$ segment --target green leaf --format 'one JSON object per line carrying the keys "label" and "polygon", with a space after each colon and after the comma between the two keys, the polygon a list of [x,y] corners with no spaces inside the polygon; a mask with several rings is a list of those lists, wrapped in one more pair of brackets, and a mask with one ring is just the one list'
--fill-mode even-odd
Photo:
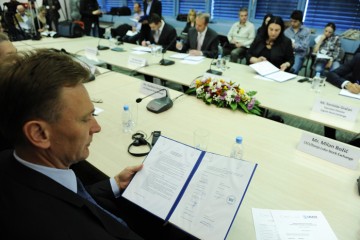
{"label": "green leaf", "polygon": [[232,110],[236,110],[237,109],[237,105],[239,105],[235,102],[231,102],[230,105],[230,106]]}
{"label": "green leaf", "polygon": [[249,111],[244,103],[240,102],[239,101],[239,106],[247,113],[249,113]]}
{"label": "green leaf", "polygon": [[190,89],[186,90],[185,94],[189,94],[189,95],[195,92],[196,92],[196,88],[188,88]]}

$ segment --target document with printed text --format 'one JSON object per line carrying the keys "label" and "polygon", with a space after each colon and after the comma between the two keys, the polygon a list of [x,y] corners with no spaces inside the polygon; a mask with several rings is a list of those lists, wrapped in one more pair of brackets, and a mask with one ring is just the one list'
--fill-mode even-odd
{"label": "document with printed text", "polygon": [[276,67],[271,63],[268,61],[264,61],[248,65],[255,70],[258,74],[262,76],[270,79],[275,81],[282,82],[295,78],[297,75],[283,71]]}
{"label": "document with printed text", "polygon": [[157,216],[175,225],[181,229],[201,239],[225,239],[244,197],[256,168],[257,164],[199,150],[171,139],[161,136],[145,160],[143,169],[136,174],[122,196]]}

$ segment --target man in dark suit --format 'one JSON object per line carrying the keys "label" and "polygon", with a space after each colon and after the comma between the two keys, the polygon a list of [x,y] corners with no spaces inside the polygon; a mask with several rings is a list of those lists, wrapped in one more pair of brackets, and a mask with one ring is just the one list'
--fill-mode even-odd
{"label": "man in dark suit", "polygon": [[208,27],[208,25],[210,18],[209,14],[199,14],[196,18],[196,23],[195,28],[190,28],[188,34],[188,38],[185,44],[177,43],[176,48],[182,52],[185,52],[189,50],[189,54],[195,56],[203,56],[211,58],[215,58],[218,53],[218,44],[219,46],[218,34],[213,30]]}
{"label": "man in dark suit", "polygon": [[[43,6],[45,6],[47,10],[46,19],[49,26],[49,30],[56,31],[58,31],[58,24],[60,16],[59,11],[61,8],[60,2],[57,0],[43,0]],[[54,25],[55,29],[53,27]]]}
{"label": "man in dark suit", "polygon": [[357,53],[352,59],[333,71],[327,73],[327,81],[336,86],[340,88],[346,89],[351,92],[356,94],[360,94],[360,53]]}
{"label": "man in dark suit", "polygon": [[141,34],[140,39],[141,45],[146,46],[150,44],[152,44],[161,45],[164,49],[166,48],[170,50],[175,50],[176,39],[177,35],[176,31],[173,26],[164,22],[160,17],[160,16],[156,14],[152,14],[148,21],[151,31],[146,35]]}
{"label": "man in dark suit", "polygon": [[[90,187],[86,193],[81,182],[69,167],[73,164],[86,159],[89,154],[89,148],[93,135],[101,130],[93,115],[94,107],[82,82],[88,80],[89,72],[65,54],[60,53],[50,50],[39,50],[35,52],[15,54],[10,55],[0,63],[0,73],[2,77],[0,83],[0,104],[4,111],[0,121],[1,133],[14,146],[14,150],[8,150],[0,153],[0,178],[2,193],[0,199],[0,239],[141,239],[119,217],[114,215],[117,207],[115,195],[120,193],[128,184],[133,174],[141,169],[141,165],[127,168],[110,180],[103,181]],[[88,198],[89,194],[93,199]]]}
{"label": "man in dark suit", "polygon": [[99,132],[101,128],[94,117],[94,107],[83,84],[89,79],[89,72],[67,54],[48,49],[39,49],[32,52],[24,52],[10,55],[0,61],[0,106],[3,112],[0,121],[0,135],[5,136],[14,148],[0,152],[0,239],[57,239],[61,240],[68,239],[104,240],[123,239],[190,239],[187,234],[168,225],[163,227],[164,221],[148,213],[120,196],[122,191],[126,188],[134,174],[141,169],[141,165],[126,168],[114,177],[85,187],[79,176],[70,167],[84,162],[89,154],[89,147],[94,134]]}
{"label": "man in dark suit", "polygon": [[151,30],[149,25],[149,21],[148,20],[151,15],[156,14],[161,18],[162,18],[162,5],[161,1],[155,0],[144,0],[143,2],[144,12],[144,16],[138,21],[142,23],[142,24],[140,32],[141,35],[146,36],[150,34]]}

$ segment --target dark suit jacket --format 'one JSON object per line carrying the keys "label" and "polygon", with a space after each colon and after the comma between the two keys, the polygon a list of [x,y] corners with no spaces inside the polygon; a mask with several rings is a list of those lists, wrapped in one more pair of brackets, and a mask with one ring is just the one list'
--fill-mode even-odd
{"label": "dark suit jacket", "polygon": [[[46,176],[23,165],[15,160],[12,149],[9,151],[4,151],[0,153],[0,184],[1,188],[0,203],[0,239],[39,239],[37,240],[57,239],[61,240],[68,239],[99,239],[103,240],[122,239],[141,239],[140,237],[107,214],[81,197]],[[109,199],[114,198],[108,180],[95,185],[89,189],[90,194],[105,208],[113,212],[111,207],[113,201],[109,200],[102,205],[101,199]]]}
{"label": "dark suit jacket", "polygon": [[[270,62],[277,67],[280,68],[281,65],[286,62],[288,62],[292,65],[286,70],[289,71],[294,62],[294,55],[292,45],[292,43],[290,39],[284,36],[282,38],[275,42],[270,51],[271,53],[270,59],[266,59]],[[260,57],[261,53],[266,47],[266,42],[265,38],[257,37],[250,47],[247,54],[247,62],[249,62],[250,58],[253,57]]]}
{"label": "dark suit jacket", "polygon": [[340,88],[341,88],[342,83],[347,80],[348,80],[354,83],[357,81],[360,81],[360,53],[357,53],[352,59],[352,60],[347,62],[338,68],[331,72],[327,72],[327,81],[336,86]]}
{"label": "dark suit jacket", "polygon": [[[201,50],[204,56],[209,58],[213,58],[217,57],[218,51],[219,40],[218,39],[218,34],[213,30],[208,27],[204,40],[202,45]],[[188,37],[183,47],[182,52],[185,52],[192,49],[197,49],[197,38],[198,34],[196,28],[190,28],[188,33]]]}
{"label": "dark suit jacket", "polygon": [[53,7],[49,5],[48,0],[43,0],[43,6],[49,6],[50,8],[48,9],[47,10],[47,17],[52,20],[55,19],[59,19],[60,17],[59,11],[61,8],[61,6],[58,0],[52,0],[52,3],[54,7],[55,5],[55,9],[54,9],[50,7]]}
{"label": "dark suit jacket", "polygon": [[[143,40],[148,41],[155,44],[160,45],[165,49],[171,50],[175,50],[176,48],[176,42],[177,34],[175,29],[170,25],[166,23],[165,24],[159,38],[158,42],[156,44],[153,36],[153,32],[151,30],[147,35],[146,37],[144,33],[140,33],[140,37],[139,41],[142,42]],[[171,46],[168,45],[171,44]]]}
{"label": "dark suit jacket", "polygon": [[[155,13],[156,14],[160,16],[161,18],[162,16],[162,4],[161,2],[157,0],[153,0],[152,3],[151,8],[149,13],[149,17],[150,16]],[[144,5],[144,14],[146,14],[146,10],[148,5],[147,0],[144,0],[143,7]]]}

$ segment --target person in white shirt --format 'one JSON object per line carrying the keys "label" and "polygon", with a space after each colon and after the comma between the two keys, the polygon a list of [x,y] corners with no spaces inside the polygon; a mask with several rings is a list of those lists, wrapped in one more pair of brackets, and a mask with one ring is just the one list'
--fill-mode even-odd
{"label": "person in white shirt", "polygon": [[26,33],[30,33],[32,28],[32,21],[31,17],[26,11],[24,6],[22,5],[18,5],[17,8],[17,12],[15,16],[16,20],[15,26],[17,27],[15,28],[22,30]]}
{"label": "person in white shirt", "polygon": [[248,49],[255,38],[255,29],[254,25],[250,22],[248,20],[248,9],[246,8],[241,8],[239,11],[239,22],[234,23],[231,28],[227,36],[229,43],[230,41],[231,54],[230,61],[233,62],[237,62],[240,57],[240,59],[244,57],[245,57],[247,49]]}

